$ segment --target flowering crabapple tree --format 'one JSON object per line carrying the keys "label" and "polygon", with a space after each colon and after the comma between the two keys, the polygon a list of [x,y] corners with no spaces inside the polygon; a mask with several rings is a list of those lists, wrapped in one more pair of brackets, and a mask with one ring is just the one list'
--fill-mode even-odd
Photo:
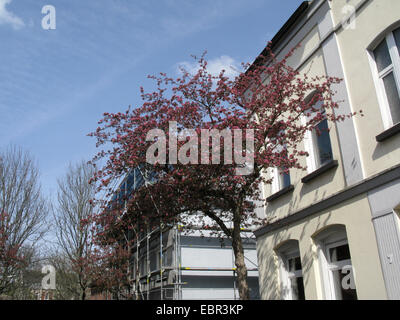
{"label": "flowering crabapple tree", "polygon": [[[283,168],[286,172],[292,168],[306,170],[300,159],[309,155],[302,148],[302,142],[306,132],[316,130],[319,123],[326,119],[332,122],[342,121],[355,114],[341,115],[335,114],[334,85],[340,83],[340,79],[328,76],[310,77],[295,70],[287,64],[287,60],[293,53],[294,48],[282,59],[278,59],[268,45],[264,54],[260,55],[252,65],[243,65],[244,70],[233,79],[228,78],[223,69],[217,76],[209,73],[205,56],[194,57],[199,66],[195,75],[183,69],[180,77],[172,78],[163,73],[158,76],[150,76],[155,82],[158,89],[148,94],[141,88],[142,105],[120,113],[105,113],[96,131],[90,134],[97,139],[97,147],[102,148],[92,160],[96,163],[102,161],[104,165],[96,172],[94,180],[98,183],[98,189],[112,194],[111,182],[125,175],[133,169],[139,167],[145,172],[151,173],[151,183],[126,195],[126,204],[117,211],[104,210],[102,214],[112,214],[114,219],[123,214],[131,225],[156,225],[159,221],[183,224],[185,228],[200,227],[204,230],[215,230],[231,241],[234,254],[240,299],[249,299],[249,290],[241,231],[264,223],[255,213],[256,204],[263,201],[259,186],[273,181],[266,173],[269,168]],[[241,148],[230,148],[232,141],[232,131],[234,138]],[[203,138],[204,131],[212,134]]]}
{"label": "flowering crabapple tree", "polygon": [[127,225],[125,220],[116,219],[114,218],[120,216],[120,212],[113,208],[108,208],[100,214],[94,215],[84,223],[89,224],[93,227],[92,232],[92,241],[94,245],[91,254],[87,256],[85,261],[81,263],[86,265],[91,276],[91,288],[102,293],[110,293],[115,299],[132,299],[132,282],[130,270],[131,246],[133,246],[133,239],[129,238],[126,232],[130,227]]}

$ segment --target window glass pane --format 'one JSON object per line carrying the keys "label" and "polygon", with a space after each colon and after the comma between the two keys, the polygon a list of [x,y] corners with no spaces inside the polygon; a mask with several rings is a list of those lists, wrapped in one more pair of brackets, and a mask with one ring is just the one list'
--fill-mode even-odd
{"label": "window glass pane", "polygon": [[127,186],[127,194],[130,195],[134,188],[134,173],[130,173],[128,177],[126,182]]}
{"label": "window glass pane", "polygon": [[279,186],[282,190],[283,189],[287,187],[290,186],[291,183],[290,174],[283,171],[285,170],[281,168],[280,170],[279,168]]}
{"label": "window glass pane", "polygon": [[348,243],[344,245],[332,248],[329,249],[329,253],[330,261],[332,262],[336,262],[340,261],[347,260],[351,259],[350,254]]}
{"label": "window glass pane", "polygon": [[393,124],[400,122],[400,99],[395,80],[394,73],[392,72],[383,79],[384,84],[385,88],[386,94],[388,101],[393,122]]}
{"label": "window glass pane", "polygon": [[399,28],[392,33],[394,33],[394,37],[396,42],[397,47],[399,51],[400,54],[400,28]]}
{"label": "window glass pane", "polygon": [[297,258],[292,258],[288,260],[289,268],[289,272],[293,272],[295,271],[302,270],[301,261],[300,257],[295,257]]}
{"label": "window glass pane", "polygon": [[302,270],[301,260],[300,257],[296,257],[298,258],[295,258],[295,270]]}
{"label": "window glass pane", "polygon": [[135,181],[136,179],[135,189],[137,189],[144,185],[145,182],[140,170],[137,170],[136,168],[135,173]]}
{"label": "window glass pane", "polygon": [[[278,168],[278,172],[279,188],[282,189],[286,188],[286,187],[290,186],[290,175],[289,173],[285,173],[285,168]],[[283,153],[284,155],[282,156],[287,157],[287,150],[286,145],[279,144],[276,148],[276,152]],[[285,135],[285,131],[284,130],[280,130],[282,131],[279,131],[278,136],[282,136]]]}
{"label": "window glass pane", "polygon": [[119,205],[123,205],[125,200],[125,191],[126,193],[125,181],[122,185],[121,183],[120,189],[118,193],[118,203]]}
{"label": "window glass pane", "polygon": [[304,287],[303,281],[303,277],[296,277],[291,279],[292,298],[294,300],[305,300]]}
{"label": "window glass pane", "polygon": [[374,51],[375,60],[377,64],[378,70],[380,72],[390,65],[392,64],[387,44],[385,38],[380,44]]}
{"label": "window glass pane", "polygon": [[353,273],[348,269],[344,270],[340,269],[332,272],[333,277],[334,281],[336,300],[357,300],[357,294],[354,282]]}
{"label": "window glass pane", "polygon": [[289,272],[293,272],[294,270],[294,259],[289,259],[288,262],[288,270]]}
{"label": "window glass pane", "polygon": [[[289,173],[285,173],[285,168],[278,168],[278,173],[279,189],[283,189],[287,187],[291,184],[290,178],[290,174]],[[287,148],[285,144],[278,144],[276,148],[276,152],[281,154],[280,156],[287,158]],[[279,137],[284,135],[286,131],[282,130],[278,132]]]}
{"label": "window glass pane", "polygon": [[315,133],[317,142],[317,161],[317,165],[321,166],[326,163],[332,160],[333,158],[330,138],[328,128],[328,121],[324,120],[317,125],[317,129]]}

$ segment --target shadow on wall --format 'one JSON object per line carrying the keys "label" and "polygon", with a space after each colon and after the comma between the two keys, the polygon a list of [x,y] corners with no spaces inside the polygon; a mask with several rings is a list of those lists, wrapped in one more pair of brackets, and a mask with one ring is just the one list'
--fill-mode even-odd
{"label": "shadow on wall", "polygon": [[[309,220],[299,222],[290,226],[292,228],[300,224],[302,224],[300,235],[296,236],[287,229],[277,231],[272,235],[267,238],[264,238],[265,245],[259,248],[260,282],[260,290],[261,298],[267,300],[279,300],[283,297],[281,290],[280,279],[279,260],[277,250],[289,241],[295,241],[304,244],[304,241],[308,241],[310,249],[305,252],[299,247],[303,273],[303,280],[305,288],[310,285],[312,280],[311,275],[313,274],[312,270],[314,262],[318,260],[317,252],[313,251],[314,239],[310,236],[317,234],[321,231],[331,226],[329,222],[331,218],[331,211],[322,219],[320,216],[313,220],[314,227],[309,231],[311,221]],[[264,241],[260,239],[259,241]]]}
{"label": "shadow on wall", "polygon": [[[323,174],[316,179],[305,184],[300,182],[301,184],[301,189],[299,194],[290,193],[279,198],[272,202],[266,204],[266,214],[268,215],[273,214],[275,218],[274,221],[281,219],[312,204],[316,203],[322,200],[331,195],[331,193],[329,194],[324,186],[329,185],[334,179],[337,173],[338,167]],[[308,197],[307,202],[304,201],[304,197]]]}
{"label": "shadow on wall", "polygon": [[391,137],[384,141],[377,143],[371,158],[374,160],[377,160],[390,154],[394,151],[400,148],[400,136],[396,135]]}
{"label": "shadow on wall", "polygon": [[[279,273],[278,258],[276,254],[272,245],[274,241],[263,240],[267,243],[260,248],[258,253],[259,257],[259,273],[260,291],[261,299],[266,300],[277,300],[281,299],[280,286],[278,281],[279,277]],[[281,237],[283,238],[286,236],[282,233]],[[275,237],[280,235],[274,235]],[[286,233],[286,231],[283,232]]]}

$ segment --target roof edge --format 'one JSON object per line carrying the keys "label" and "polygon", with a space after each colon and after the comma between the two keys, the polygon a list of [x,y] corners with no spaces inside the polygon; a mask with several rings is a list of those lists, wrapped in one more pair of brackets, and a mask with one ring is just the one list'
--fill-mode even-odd
{"label": "roof edge", "polygon": [[[290,17],[286,22],[275,35],[270,42],[270,48],[273,52],[280,42],[304,14],[309,8],[311,4],[311,1],[303,1],[302,3]],[[249,68],[251,70],[253,66],[258,64],[262,58],[267,56],[268,52],[267,45],[260,54],[255,60]]]}

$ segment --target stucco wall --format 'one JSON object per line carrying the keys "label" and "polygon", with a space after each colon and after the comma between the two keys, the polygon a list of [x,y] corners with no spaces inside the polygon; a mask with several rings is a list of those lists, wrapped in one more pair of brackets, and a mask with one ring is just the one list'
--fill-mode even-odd
{"label": "stucco wall", "polygon": [[[340,29],[337,33],[338,41],[352,108],[354,111],[362,109],[365,116],[354,118],[359,142],[359,148],[366,177],[376,174],[399,163],[400,155],[400,135],[395,136],[382,143],[376,141],[375,137],[384,131],[384,127],[375,86],[371,67],[368,56],[368,49],[374,46],[383,38],[387,31],[396,26],[400,26],[400,0],[369,0],[357,13],[355,21],[355,29]],[[331,2],[333,18],[337,22],[342,20],[341,8],[346,4],[346,0],[336,0]],[[362,0],[348,2],[353,5],[361,4]]]}
{"label": "stucco wall", "polygon": [[[363,110],[364,117],[357,116],[344,126],[330,124],[330,133],[334,159],[339,161],[339,166],[307,184],[301,183],[301,178],[307,173],[296,170],[290,171],[294,191],[275,200],[266,206],[266,215],[277,220],[328,197],[348,186],[379,173],[398,164],[400,157],[400,135],[395,136],[382,143],[376,143],[376,136],[385,130],[374,82],[368,51],[381,40],[388,30],[400,26],[400,0],[336,0],[332,1],[314,0],[308,14],[298,22],[298,30],[292,29],[280,49],[282,55],[299,42],[303,44],[290,61],[293,66],[299,65],[300,72],[308,71],[314,75],[341,76],[336,74],[331,74],[332,70],[339,70],[344,78],[343,85],[339,90],[345,90],[344,97],[346,101],[343,110],[354,111]],[[278,258],[274,250],[282,242],[292,239],[298,240],[302,260],[306,299],[324,299],[324,293],[317,255],[317,249],[312,237],[316,232],[329,225],[342,224],[346,226],[348,239],[355,275],[358,299],[388,299],[372,217],[375,211],[370,208],[367,195],[363,194],[333,207],[329,211],[320,212],[304,220],[261,236],[257,240],[261,295],[262,299],[281,299],[279,279]],[[347,5],[358,9],[354,23],[355,28],[343,28],[342,20],[349,12]],[[269,185],[264,188],[266,198],[273,193]]]}
{"label": "stucco wall", "polygon": [[[291,181],[295,188],[293,192],[278,199],[266,205],[266,216],[269,218],[280,219],[296,211],[309,206],[311,204],[326,198],[342,189],[346,184],[344,176],[342,159],[343,159],[336,123],[329,122],[333,158],[339,162],[339,166],[307,184],[301,183],[301,178],[310,173],[295,169],[290,170]],[[308,77],[323,76],[327,75],[326,67],[326,63],[323,52],[323,48],[320,44],[320,29],[318,24],[326,20],[329,13],[329,5],[323,4],[311,17],[305,17],[300,30],[293,29],[291,34],[287,36],[287,41],[284,47],[278,48],[280,53],[277,57],[282,57],[292,48],[301,43],[299,48],[295,50],[293,55],[288,61],[291,66],[298,69],[301,75],[306,74]],[[264,189],[264,196],[267,197],[272,194],[272,185],[267,185]],[[302,165],[306,166],[307,159],[304,157],[299,161]],[[305,149],[304,142],[299,147]],[[331,76],[341,76],[336,74],[331,74]]]}
{"label": "stucco wall", "polygon": [[371,222],[371,215],[368,200],[364,195],[316,215],[306,221],[302,221],[293,225],[258,238],[257,243],[261,299],[281,299],[280,280],[277,254],[273,250],[286,240],[298,240],[302,262],[305,291],[306,299],[324,299],[323,284],[321,279],[320,268],[316,245],[312,236],[327,226],[338,224],[345,225],[355,274],[355,283],[359,299],[387,299],[386,293],[373,226]]}

